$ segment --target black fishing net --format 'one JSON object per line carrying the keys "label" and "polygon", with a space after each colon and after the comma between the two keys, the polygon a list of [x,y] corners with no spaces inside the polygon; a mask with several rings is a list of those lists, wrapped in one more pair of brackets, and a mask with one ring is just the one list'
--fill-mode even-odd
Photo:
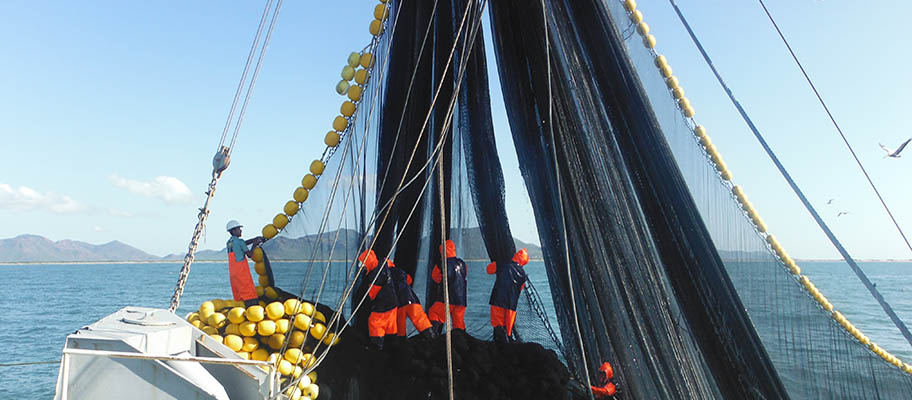
{"label": "black fishing net", "polygon": [[[905,398],[912,390],[910,376],[877,357],[836,324],[777,259],[731,195],[731,185],[719,178],[653,64],[653,55],[632,32],[622,2],[610,0],[493,1],[486,4],[511,134],[542,246],[543,258],[526,266],[531,281],[519,300],[514,344],[494,345],[487,304],[494,279],[483,270],[490,261],[507,262],[517,250],[506,212],[503,171],[494,137],[482,23],[485,2],[467,0],[393,1],[385,35],[375,44],[376,65],[349,135],[345,136],[309,201],[275,244],[304,247],[301,263],[272,263],[277,286],[344,311],[333,332],[344,328],[343,342],[322,361],[334,392],[362,398],[445,397],[446,350],[441,339],[427,341],[409,324],[408,339],[391,339],[381,353],[366,350],[366,320],[370,308],[357,255],[368,247],[414,277],[414,288],[426,309],[433,294],[430,270],[439,262],[441,237],[455,241],[458,255],[468,262],[467,336],[459,332],[453,349],[457,398],[558,398],[587,396],[587,377],[599,385],[597,366],[607,361],[613,365],[619,398]],[[307,235],[306,244],[291,238]]]}

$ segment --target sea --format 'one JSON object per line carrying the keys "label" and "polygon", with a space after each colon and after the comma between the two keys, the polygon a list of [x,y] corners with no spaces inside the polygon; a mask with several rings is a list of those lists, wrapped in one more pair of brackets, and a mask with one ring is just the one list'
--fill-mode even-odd
{"label": "sea", "polygon": [[[5,284],[0,285],[0,399],[51,399],[54,395],[61,351],[66,335],[128,305],[161,308],[168,308],[181,265],[173,262],[161,263],[35,264],[0,265]],[[841,262],[806,262],[801,264],[803,273],[809,276],[816,285],[853,323],[873,340],[904,361],[912,361],[912,349],[851,271]],[[902,319],[907,322],[912,320],[912,262],[865,262],[860,265]],[[178,311],[181,316],[197,309],[204,300],[231,297],[226,264],[222,263],[195,263],[193,267]],[[482,326],[488,322],[487,298],[494,280],[484,274],[484,263],[470,263],[469,308],[466,315],[467,325]],[[306,270],[304,264],[273,262],[278,286],[290,291],[299,287],[304,275],[291,272]],[[527,270],[543,301],[546,311],[553,313],[553,305],[542,263],[533,261],[527,266]],[[330,279],[327,300],[337,290]],[[416,288],[421,298],[424,290]],[[319,273],[309,279],[320,279]]]}

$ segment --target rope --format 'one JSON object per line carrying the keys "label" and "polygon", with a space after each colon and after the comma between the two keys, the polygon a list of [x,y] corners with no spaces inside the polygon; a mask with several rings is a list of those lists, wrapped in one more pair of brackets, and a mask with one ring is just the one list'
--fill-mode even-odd
{"label": "rope", "polygon": [[817,223],[848,264],[900,331],[910,345],[912,347],[912,334],[875,287],[819,215],[792,178],[765,140],[723,79],[680,10],[673,0],[669,0],[670,3],[717,80],[726,92],[730,100],[774,164]]}
{"label": "rope", "polygon": [[825,111],[858,166],[863,173],[870,186],[873,190],[885,210],[910,251],[912,251],[912,245],[895,219],[893,214],[870,177],[854,150],[848,141],[841,128],[833,115],[824,101],[821,95],[812,81],[787,40],[762,0],[759,0],[759,2],[797,65],[816,96],[819,102]]}
{"label": "rope", "polygon": [[584,370],[586,389],[590,399],[595,400],[592,390],[587,358],[579,322],[579,317],[575,297],[569,253],[569,248],[562,192],[562,187],[556,147],[558,143],[553,127],[553,102],[549,28],[550,24],[544,0],[541,0],[545,33],[545,42],[547,65],[548,87],[548,127],[552,142],[551,148],[558,194],[558,201],[561,218],[561,231],[568,284],[574,319],[574,323]]}
{"label": "rope", "polygon": [[443,277],[443,285],[445,316],[445,334],[447,365],[448,389],[449,399],[454,400],[454,394],[453,367],[452,354],[452,325],[450,307],[450,299],[448,290],[449,286],[448,278],[449,272],[447,261],[447,256],[445,251],[446,245],[445,243],[448,232],[444,232],[446,225],[446,215],[444,193],[443,158],[443,151],[440,151],[437,157],[438,161],[437,165],[438,187],[440,213],[441,251],[441,259],[440,267]]}
{"label": "rope", "polygon": [[15,363],[0,363],[0,367],[11,367],[22,366],[39,365],[56,364],[60,362],[60,360],[50,360],[48,361],[23,362]]}
{"label": "rope", "polygon": [[220,139],[219,144],[217,149],[221,149],[223,145],[231,124],[233,117],[243,86],[246,81],[247,76],[257,45],[260,41],[260,37],[268,15],[273,0],[267,0],[255,37],[250,49],[242,76],[238,84],[234,98]]}

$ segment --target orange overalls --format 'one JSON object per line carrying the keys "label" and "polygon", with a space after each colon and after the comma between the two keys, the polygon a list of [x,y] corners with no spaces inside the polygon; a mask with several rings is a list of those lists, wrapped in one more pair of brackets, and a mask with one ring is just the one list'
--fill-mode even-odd
{"label": "orange overalls", "polygon": [[243,252],[246,247],[246,243],[244,243],[243,249],[237,249],[242,252],[240,261],[235,254],[235,249],[232,242],[239,239],[243,243],[242,239],[236,237],[232,237],[227,244],[230,281],[234,300],[244,301],[258,298],[256,291],[250,272],[248,260]]}
{"label": "orange overalls", "polygon": [[394,289],[387,266],[378,267],[378,260],[373,250],[367,250],[360,255],[358,259],[364,263],[366,269],[365,284],[371,284],[367,294],[371,300],[371,313],[368,319],[368,332],[372,341],[382,348],[384,335],[397,335],[397,307]]}
{"label": "orange overalls", "polygon": [[[466,292],[467,267],[464,261],[456,257],[455,244],[450,240],[446,240],[447,272],[451,318],[454,328],[465,330],[465,326],[464,317],[467,303]],[[431,306],[427,314],[430,321],[440,325],[445,324],[446,316],[446,311],[442,292]],[[435,265],[432,271],[432,280],[437,284],[442,291],[442,273],[439,267]]]}
{"label": "orange overalls", "polygon": [[489,274],[496,274],[495,282],[489,302],[491,311],[491,324],[495,329],[495,340],[501,340],[506,338],[498,337],[497,328],[503,328],[507,338],[512,337],[512,330],[515,322],[518,299],[528,278],[522,267],[528,263],[528,252],[524,247],[514,255],[511,261],[498,266],[496,262],[490,263],[485,270]]}

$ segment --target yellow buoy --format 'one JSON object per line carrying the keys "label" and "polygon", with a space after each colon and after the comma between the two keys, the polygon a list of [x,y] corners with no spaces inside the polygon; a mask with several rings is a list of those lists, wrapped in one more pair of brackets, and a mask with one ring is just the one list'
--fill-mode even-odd
{"label": "yellow buoy", "polygon": [[274,334],[276,326],[274,320],[262,320],[257,323],[257,333],[261,336],[269,336]]}
{"label": "yellow buoy", "polygon": [[323,162],[319,160],[315,160],[311,163],[310,167],[310,171],[313,175],[318,176],[322,174],[324,172],[325,166]]}
{"label": "yellow buoy", "polygon": [[317,181],[316,177],[314,175],[308,174],[302,178],[302,186],[307,189],[310,190],[314,187]]}
{"label": "yellow buoy", "polygon": [[284,229],[287,225],[289,221],[288,217],[284,214],[278,214],[274,217],[273,221],[273,225],[278,229]]}
{"label": "yellow buoy", "polygon": [[226,321],[227,319],[225,315],[221,313],[214,313],[208,318],[207,323],[208,325],[217,328],[221,328],[225,326],[227,322]]}
{"label": "yellow buoy", "polygon": [[193,321],[192,321],[189,323],[198,329],[203,328],[201,327],[206,326],[198,319]]}
{"label": "yellow buoy", "polygon": [[213,299],[212,301],[215,310],[219,311],[225,308],[225,304],[224,300],[220,299]]}
{"label": "yellow buoy", "polygon": [[210,338],[211,337],[218,342],[223,342],[223,337],[217,333],[209,334]]}
{"label": "yellow buoy", "polygon": [[669,89],[675,89],[673,88],[679,86],[679,82],[676,76],[671,75],[673,76],[666,77],[665,81],[666,85]]}
{"label": "yellow buoy", "polygon": [[334,120],[332,125],[333,129],[339,132],[341,132],[345,131],[345,130],[348,125],[348,121],[345,117],[341,116],[336,116]]}
{"label": "yellow buoy", "polygon": [[649,25],[645,22],[639,22],[641,23],[637,24],[637,29],[640,34],[644,36],[649,34],[650,30]]}
{"label": "yellow buoy", "polygon": [[245,360],[249,360],[250,358],[250,353],[248,352],[240,351],[235,353],[239,354],[237,355],[240,357]]}
{"label": "yellow buoy", "polygon": [[229,334],[224,337],[223,342],[227,347],[236,352],[241,350],[243,346],[244,341],[241,337],[233,334]]}
{"label": "yellow buoy", "polygon": [[369,31],[373,36],[377,36],[381,34],[383,30],[383,23],[379,20],[374,19],[370,24],[369,27]]}
{"label": "yellow buoy", "polygon": [[310,332],[312,336],[316,339],[321,340],[326,330],[324,325],[318,323],[311,327]]}
{"label": "yellow buoy", "polygon": [[685,93],[684,89],[680,86],[676,86],[672,91],[673,96],[676,100],[679,99],[684,98]]}
{"label": "yellow buoy", "polygon": [[304,396],[310,397],[312,400],[316,400],[318,398],[319,392],[319,386],[313,383],[307,387],[307,389],[302,390]]}
{"label": "yellow buoy", "polygon": [[298,387],[302,389],[306,388],[308,386],[312,383],[309,375],[303,375],[299,381],[298,383]]}
{"label": "yellow buoy", "polygon": [[259,341],[254,337],[250,337],[246,336],[242,338],[243,342],[242,351],[249,352],[253,352],[259,348]]}
{"label": "yellow buoy", "polygon": [[362,87],[357,85],[352,85],[348,90],[348,98],[355,102],[356,102],[360,101],[362,92]]}
{"label": "yellow buoy", "polygon": [[349,82],[344,80],[340,80],[337,84],[335,88],[336,92],[340,95],[345,95],[348,91],[350,87],[350,86]]}
{"label": "yellow buoy", "polygon": [[278,372],[282,375],[287,376],[291,374],[294,366],[289,362],[288,361],[283,359],[279,363],[278,368]]}
{"label": "yellow buoy", "polygon": [[309,195],[309,191],[305,188],[301,187],[298,187],[293,194],[293,199],[299,203],[302,203],[306,201]]}
{"label": "yellow buoy", "polygon": [[327,333],[323,339],[323,343],[329,346],[332,346],[338,344],[340,340],[339,336],[338,338],[334,333]]}
{"label": "yellow buoy", "polygon": [[289,346],[294,348],[301,347],[306,337],[305,333],[300,330],[296,330],[291,333],[289,340]]}
{"label": "yellow buoy", "polygon": [[655,66],[661,69],[664,65],[667,65],[667,58],[663,55],[657,55],[654,60]]}
{"label": "yellow buoy", "polygon": [[650,49],[654,49],[657,43],[657,41],[654,35],[650,34],[644,36],[643,41],[644,46]]}
{"label": "yellow buoy", "polygon": [[682,110],[684,116],[688,118],[692,118],[695,114],[695,111],[693,107],[688,106]]}
{"label": "yellow buoy", "polygon": [[340,74],[343,80],[349,81],[353,79],[355,71],[353,67],[349,65],[345,65],[347,66],[344,66]]}
{"label": "yellow buoy", "polygon": [[323,313],[316,311],[313,315],[313,319],[317,321],[319,321],[323,323],[326,323],[326,319]]}
{"label": "yellow buoy", "polygon": [[265,311],[263,307],[258,305],[254,305],[247,308],[245,312],[245,316],[247,320],[253,322],[257,322],[262,321],[265,317]]}
{"label": "yellow buoy", "polygon": [[379,4],[375,7],[374,11],[374,15],[375,19],[382,20],[388,16],[388,9],[386,5],[384,4]]}
{"label": "yellow buoy", "polygon": [[262,229],[262,235],[266,240],[270,239],[274,237],[278,234],[278,229],[272,224],[266,224]]}
{"label": "yellow buoy", "polygon": [[624,3],[625,9],[629,12],[636,10],[637,6],[637,4],[635,0],[625,0]]}
{"label": "yellow buoy", "polygon": [[364,85],[367,81],[369,76],[366,69],[360,69],[356,71],[354,78],[355,82],[360,85]]}
{"label": "yellow buoy", "polygon": [[333,131],[329,131],[326,135],[324,139],[324,143],[328,146],[331,147],[336,147],[339,143],[341,138],[339,134],[337,132]]}
{"label": "yellow buoy", "polygon": [[301,302],[296,299],[292,298],[287,300],[283,303],[285,314],[291,316],[295,315],[299,313],[301,309]]}
{"label": "yellow buoy", "polygon": [[303,373],[303,369],[299,366],[296,365],[292,375],[295,379],[299,378]]}
{"label": "yellow buoy", "polygon": [[629,16],[630,20],[635,24],[637,24],[643,21],[643,16],[642,12],[638,10],[634,10]]}
{"label": "yellow buoy", "polygon": [[[301,389],[297,387],[289,387],[291,388],[287,389],[285,393],[287,397],[291,400],[300,400],[302,397],[302,393],[303,393]],[[295,367],[297,368],[292,372],[292,376],[294,377],[294,375],[299,367]]]}
{"label": "yellow buoy", "polygon": [[280,350],[284,344],[285,340],[285,335],[280,333],[276,333],[272,335],[267,339],[268,344],[271,348],[276,350]]}
{"label": "yellow buoy", "polygon": [[307,331],[310,327],[312,322],[311,318],[307,315],[303,314],[299,314],[295,316],[294,325],[297,329]]}
{"label": "yellow buoy", "polygon": [[211,326],[205,326],[200,329],[205,333],[210,335],[214,334],[217,334],[218,332],[216,328]]}
{"label": "yellow buoy", "polygon": [[257,349],[251,353],[251,359],[259,361],[266,361],[268,358],[269,354],[267,350],[262,348],[258,348],[260,349]]}
{"label": "yellow buoy", "polygon": [[269,277],[266,275],[260,275],[258,278],[258,283],[262,286],[268,286],[269,284]]}
{"label": "yellow buoy", "polygon": [[186,319],[188,322],[197,321],[199,320],[199,313],[197,312],[193,312],[189,314]]}
{"label": "yellow buoy", "polygon": [[264,294],[264,290],[263,286],[256,286],[255,288],[257,295],[257,297],[262,297]]}
{"label": "yellow buoy", "polygon": [[316,363],[316,358],[310,353],[305,353],[302,357],[302,363],[305,368],[308,368],[312,366]]}
{"label": "yellow buoy", "polygon": [[360,66],[366,69],[371,68],[373,65],[374,59],[372,54],[370,53],[365,53],[361,55],[360,60]]}
{"label": "yellow buoy", "polygon": [[242,336],[249,337],[254,336],[256,333],[257,322],[246,321],[239,324],[239,332]]}
{"label": "yellow buoy", "polygon": [[314,306],[310,303],[308,302],[302,302],[301,307],[301,313],[310,316],[312,316],[315,310]]}
{"label": "yellow buoy", "polygon": [[209,301],[207,301],[202,303],[199,309],[199,314],[203,314],[205,310],[208,310],[210,314],[215,311],[215,307],[213,302]]}
{"label": "yellow buoy", "polygon": [[293,216],[298,212],[299,208],[298,202],[294,201],[288,201],[285,205],[283,209],[283,210],[287,216]]}
{"label": "yellow buoy", "polygon": [[[254,267],[255,271],[258,275],[266,275],[267,273],[266,269],[265,264],[264,262],[258,262],[257,264],[256,262]],[[240,309],[243,310],[243,308]]]}
{"label": "yellow buoy", "polygon": [[284,305],[279,302],[271,302],[266,308],[266,314],[268,318],[275,321],[283,317],[284,315]]}
{"label": "yellow buoy", "polygon": [[262,261],[263,259],[263,252],[262,248],[258,247],[257,247],[253,249],[251,254],[252,254],[251,258],[256,262]]}
{"label": "yellow buoy", "polygon": [[349,101],[344,101],[340,107],[340,111],[342,115],[348,117],[352,116],[355,110],[355,105],[353,102]]}
{"label": "yellow buoy", "polygon": [[225,326],[224,332],[225,334],[229,334],[240,335],[239,330],[239,324],[231,323],[230,323]]}
{"label": "yellow buoy", "polygon": [[349,66],[354,67],[352,68],[357,67],[360,61],[360,57],[361,57],[360,53],[356,52],[352,52],[348,57],[347,61]]}
{"label": "yellow buoy", "polygon": [[278,294],[276,290],[272,287],[265,287],[264,292],[265,296],[270,299],[276,299],[278,298]]}
{"label": "yellow buoy", "polygon": [[285,333],[289,330],[290,324],[289,319],[282,318],[275,321],[276,323],[276,333]]}
{"label": "yellow buoy", "polygon": [[660,71],[661,75],[665,78],[670,78],[673,74],[673,70],[669,64],[665,64],[660,67]]}
{"label": "yellow buoy", "polygon": [[310,378],[310,379],[312,383],[316,383],[317,381],[317,377],[318,375],[316,371],[312,371],[306,375]]}
{"label": "yellow buoy", "polygon": [[291,348],[286,350],[284,354],[284,359],[294,364],[299,364],[302,360],[303,352],[299,349],[295,348]]}

